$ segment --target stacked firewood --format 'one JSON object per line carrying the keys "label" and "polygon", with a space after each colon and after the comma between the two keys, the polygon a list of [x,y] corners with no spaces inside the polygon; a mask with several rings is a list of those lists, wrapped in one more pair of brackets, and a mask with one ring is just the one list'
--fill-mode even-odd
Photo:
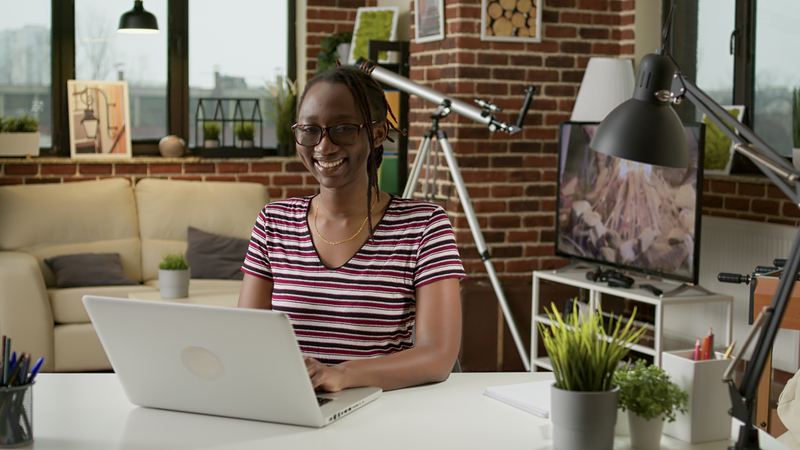
{"label": "stacked firewood", "polygon": [[500,36],[507,37],[511,36],[522,37],[536,36],[536,3],[532,0],[496,0],[488,3],[486,12],[488,19],[486,35],[491,36]]}

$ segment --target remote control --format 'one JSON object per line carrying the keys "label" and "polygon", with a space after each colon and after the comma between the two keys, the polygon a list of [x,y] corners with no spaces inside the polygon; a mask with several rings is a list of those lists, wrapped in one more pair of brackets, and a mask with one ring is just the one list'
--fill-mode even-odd
{"label": "remote control", "polygon": [[650,291],[653,295],[657,296],[661,296],[664,292],[662,290],[652,285],[648,284],[641,284],[639,288],[644,289]]}

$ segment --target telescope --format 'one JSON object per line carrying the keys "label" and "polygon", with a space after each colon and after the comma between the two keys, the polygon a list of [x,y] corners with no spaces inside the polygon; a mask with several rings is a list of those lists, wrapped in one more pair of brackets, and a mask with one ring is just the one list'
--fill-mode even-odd
{"label": "telescope", "polygon": [[[481,108],[471,105],[466,102],[449,97],[430,88],[418,84],[398,74],[384,68],[371,64],[371,76],[378,81],[431,102],[438,105],[442,105],[458,114],[488,126],[491,131],[503,131],[510,135],[518,134],[521,130],[535,91],[532,85],[525,90],[526,95],[516,124],[509,124],[499,120],[494,116],[493,112],[499,112],[503,110],[490,102],[477,99],[475,101]],[[356,63],[357,67],[368,60],[363,58],[359,58]]]}

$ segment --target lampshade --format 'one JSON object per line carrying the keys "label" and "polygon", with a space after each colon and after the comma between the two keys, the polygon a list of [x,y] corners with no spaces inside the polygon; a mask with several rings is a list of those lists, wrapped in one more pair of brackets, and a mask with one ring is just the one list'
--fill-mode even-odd
{"label": "lampshade", "polygon": [[689,150],[681,120],[671,106],[670,90],[676,67],[669,56],[661,54],[649,54],[642,59],[633,96],[610,112],[598,127],[589,145],[593,150],[612,156],[649,164],[679,168],[687,168],[689,164]]}
{"label": "lampshade", "polygon": [[151,13],[145,10],[143,6],[142,0],[135,0],[133,9],[123,14],[120,19],[118,30],[119,33],[140,34],[154,34],[159,32],[157,21],[156,17]]}
{"label": "lampshade", "polygon": [[634,89],[634,76],[632,64],[630,60],[611,58],[592,57],[589,61],[576,100],[570,121],[601,122],[611,110],[630,98]]}

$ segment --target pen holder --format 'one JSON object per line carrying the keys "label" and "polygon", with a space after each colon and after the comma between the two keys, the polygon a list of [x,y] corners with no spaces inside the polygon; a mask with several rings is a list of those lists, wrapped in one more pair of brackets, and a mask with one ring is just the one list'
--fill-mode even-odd
{"label": "pen holder", "polygon": [[[731,438],[731,417],[728,412],[731,407],[728,386],[721,378],[732,359],[714,359],[698,361],[693,361],[693,350],[662,352],[661,368],[671,376],[671,381],[689,393],[688,412],[676,415],[676,421],[664,423],[664,434],[668,435],[692,444],[727,439]],[[717,353],[716,357],[721,358],[723,354]]]}
{"label": "pen holder", "polygon": [[7,387],[0,388],[0,448],[9,448],[27,446],[33,442],[32,388],[33,384],[26,384],[21,386]]}

